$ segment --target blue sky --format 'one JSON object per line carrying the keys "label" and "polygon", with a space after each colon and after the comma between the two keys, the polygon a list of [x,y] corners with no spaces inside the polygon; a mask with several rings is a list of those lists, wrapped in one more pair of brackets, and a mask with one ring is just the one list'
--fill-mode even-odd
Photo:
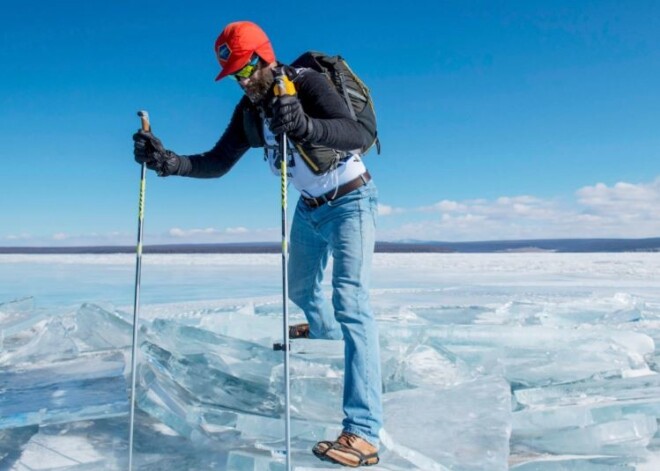
{"label": "blue sky", "polygon": [[[379,240],[479,240],[557,237],[660,237],[660,3],[652,1],[415,1],[379,10],[372,2],[336,1],[323,7],[313,2],[286,2],[286,9],[273,2],[163,1],[25,1],[4,3],[0,41],[0,246],[130,244],[135,242],[139,166],[133,162],[131,134],[138,128],[137,109],[149,110],[155,134],[171,149],[184,155],[208,150],[220,136],[241,93],[235,82],[213,80],[219,69],[212,50],[215,39],[227,22],[246,19],[260,23],[273,42],[278,59],[287,63],[309,48],[343,55],[371,88],[377,109],[383,154],[370,153],[365,159],[380,191]],[[251,150],[224,178],[207,180],[147,177],[145,243],[171,243],[279,240],[279,181],[270,174],[259,150]]]}

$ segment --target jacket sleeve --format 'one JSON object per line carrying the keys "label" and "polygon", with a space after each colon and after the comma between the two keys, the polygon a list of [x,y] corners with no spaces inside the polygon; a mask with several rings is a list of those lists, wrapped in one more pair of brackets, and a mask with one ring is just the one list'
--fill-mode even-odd
{"label": "jacket sleeve", "polygon": [[308,69],[300,74],[295,82],[297,91],[302,107],[312,122],[312,129],[310,135],[305,138],[307,142],[342,151],[348,151],[367,147],[370,143],[361,124],[352,118],[348,107],[333,85],[329,82],[325,76],[314,70]]}
{"label": "jacket sleeve", "polygon": [[250,147],[245,133],[243,121],[243,110],[246,105],[244,96],[236,107],[227,128],[213,148],[206,152],[181,157],[181,161],[177,175],[196,178],[216,178],[225,175]]}

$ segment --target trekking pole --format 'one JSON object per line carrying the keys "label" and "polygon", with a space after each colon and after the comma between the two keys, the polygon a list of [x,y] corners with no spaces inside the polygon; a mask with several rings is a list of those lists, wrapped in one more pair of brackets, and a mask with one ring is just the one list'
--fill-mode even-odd
{"label": "trekking pole", "polygon": [[[138,332],[139,307],[141,272],[142,250],[142,238],[144,218],[144,202],[146,186],[146,164],[142,162],[139,197],[138,225],[136,255],[136,269],[134,299],[133,324],[131,358],[131,383],[130,406],[129,431],[129,453],[128,470],[132,471],[133,461],[134,427],[135,411],[136,375],[137,357],[136,353]],[[138,115],[141,119],[141,130],[147,132],[151,131],[148,113],[145,111],[138,111]]]}
{"label": "trekking pole", "polygon": [[[274,350],[282,350],[284,355],[285,421],[286,470],[291,471],[291,432],[290,399],[289,334],[288,303],[288,252],[287,229],[287,160],[288,154],[286,133],[282,133],[281,140],[280,170],[281,174],[281,207],[282,219],[281,223],[282,241],[282,272],[283,294],[283,343],[274,345]],[[285,75],[281,75],[276,78],[275,96],[294,95],[295,89],[292,82]]]}

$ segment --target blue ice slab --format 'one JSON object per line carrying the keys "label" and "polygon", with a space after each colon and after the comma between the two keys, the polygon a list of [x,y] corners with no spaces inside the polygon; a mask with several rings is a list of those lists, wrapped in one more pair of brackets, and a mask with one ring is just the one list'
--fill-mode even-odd
{"label": "blue ice slab", "polygon": [[77,311],[75,315],[75,326],[73,330],[73,336],[77,342],[81,351],[90,351],[108,349],[115,349],[127,347],[131,345],[132,337],[132,324],[118,312],[110,309],[106,309],[98,305],[91,303],[84,303]]}
{"label": "blue ice slab", "polygon": [[657,420],[660,416],[660,375],[654,374],[648,376],[629,378],[595,379],[575,383],[519,390],[514,393],[521,409],[514,413],[514,430],[512,442],[525,445],[539,451],[566,454],[611,454],[637,456],[643,453],[657,431]]}
{"label": "blue ice slab", "polygon": [[0,365],[14,365],[50,361],[57,361],[74,358],[83,352],[124,348],[131,346],[132,325],[117,312],[105,309],[97,305],[88,303],[82,305],[77,311],[53,313],[33,309],[30,298],[21,301],[0,306],[3,311],[1,324],[4,336],[3,347],[0,351]]}
{"label": "blue ice slab", "polygon": [[24,298],[4,303],[0,303],[0,347],[3,347],[3,339],[32,326],[38,321],[44,318],[48,313],[43,310],[36,310],[34,306],[34,302],[33,298]]}
{"label": "blue ice slab", "polygon": [[[283,378],[282,353],[272,350],[272,343],[267,347],[251,342],[207,331],[198,327],[157,319],[149,328],[142,348],[146,361],[153,367],[154,373],[181,388],[188,395],[201,403],[243,413],[279,417],[283,409]],[[343,387],[343,343],[326,341],[293,341],[291,360],[291,394],[292,416],[308,420],[315,420],[334,415],[340,410]],[[314,408],[309,405],[308,397],[315,397]]]}
{"label": "blue ice slab", "polygon": [[195,396],[179,385],[164,371],[148,363],[140,367],[139,374],[139,388],[137,398],[137,402],[140,408],[152,417],[165,424],[180,435],[193,441],[202,442],[208,437],[221,440],[230,445],[238,435],[235,429],[237,413],[211,404],[204,404],[197,400]]}
{"label": "blue ice slab", "polygon": [[[283,377],[282,354],[260,345],[170,321],[156,320],[149,328],[141,349],[146,363],[140,387],[148,393],[139,395],[140,407],[185,436],[192,436],[195,430],[213,435],[218,426],[213,421],[219,410],[280,419],[283,409]],[[293,343],[291,359],[291,417],[309,421],[319,420],[335,424],[340,420],[341,400],[343,388],[343,346],[341,342],[319,341],[302,341]],[[309,397],[315,397],[314,403],[310,403]],[[220,430],[228,424],[220,424]]]}
{"label": "blue ice slab", "polygon": [[159,373],[168,377],[200,402],[226,407],[227,409],[272,416],[279,415],[282,409],[280,398],[271,386],[271,371],[278,364],[281,357],[270,349],[251,343],[209,332],[195,327],[181,326],[169,321],[155,321],[142,348],[145,358]]}
{"label": "blue ice slab", "polygon": [[128,398],[126,384],[123,372],[125,364],[123,355],[116,353],[84,355],[76,359],[18,368],[6,368],[0,371],[0,429],[19,427],[36,424],[43,425],[116,416],[126,414],[128,410]]}
{"label": "blue ice slab", "polygon": [[75,358],[80,353],[68,330],[62,322],[60,317],[40,320],[29,329],[15,334],[5,339],[6,349],[0,351],[0,366],[9,366],[14,367],[24,364],[34,364]]}
{"label": "blue ice slab", "polygon": [[[281,440],[283,435],[283,376],[282,353],[260,345],[173,321],[157,319],[148,328],[141,349],[145,363],[140,367],[139,408],[197,444],[212,438],[218,447],[228,447],[241,443],[275,451],[282,448]],[[291,363],[291,391],[293,447],[299,453],[307,454],[317,440],[336,438],[340,430],[343,383],[343,342],[303,340],[292,342]],[[241,463],[253,461],[251,456],[238,459]]]}
{"label": "blue ice slab", "polygon": [[385,423],[381,438],[384,447],[410,461],[414,465],[424,470],[499,471],[508,471],[509,441],[511,430],[511,400],[509,384],[500,378],[492,377],[483,377],[445,389],[435,388],[420,388],[389,393],[384,396],[384,409]]}
{"label": "blue ice slab", "polygon": [[251,382],[264,387],[268,386],[270,374],[273,367],[281,361],[281,355],[276,354],[272,349],[272,345],[266,346],[216,333],[197,327],[185,325],[169,320],[157,319],[150,326],[146,337],[150,343],[168,352],[172,352],[174,359],[190,358],[190,363],[201,362],[208,362],[209,366],[221,371],[237,380]]}
{"label": "blue ice slab", "polygon": [[[214,449],[226,449],[249,446],[256,446],[263,450],[277,451],[283,449],[284,422],[281,417],[269,417],[244,411],[232,411],[215,404],[203,403],[156,368],[148,365],[140,369],[140,392],[138,396],[139,408],[197,444],[209,442]],[[334,439],[342,429],[338,419],[335,424],[318,423],[293,419],[292,424],[292,445],[294,452],[307,454],[316,441],[326,439]]]}
{"label": "blue ice slab", "polygon": [[538,388],[519,389],[514,393],[518,403],[532,409],[539,408],[547,409],[555,407],[585,405],[599,406],[616,403],[623,404],[642,404],[646,402],[660,401],[660,374],[652,374],[643,376],[627,378],[593,379],[573,383],[554,385]]}
{"label": "blue ice slab", "polygon": [[642,333],[619,330],[605,326],[598,326],[580,329],[556,328],[541,326],[523,326],[476,325],[472,326],[429,326],[424,328],[425,342],[451,352],[463,361],[484,371],[500,372],[512,383],[527,386],[537,386],[581,380],[600,374],[614,376],[622,376],[632,370],[648,370],[644,357],[655,351],[655,344],[652,338]]}
{"label": "blue ice slab", "polygon": [[384,390],[388,392],[419,387],[436,386],[445,388],[454,385],[473,379],[475,375],[469,366],[454,354],[438,345],[431,346],[423,343],[428,340],[423,334],[416,337],[400,337],[389,330],[381,333],[381,359]]}
{"label": "blue ice slab", "polygon": [[515,432],[512,441],[519,445],[536,450],[556,454],[575,454],[592,455],[596,454],[624,456],[635,456],[646,453],[646,448],[658,429],[656,418],[641,414],[629,414],[620,418],[599,423],[587,424],[583,426],[557,428],[543,427],[537,432],[527,433]]}

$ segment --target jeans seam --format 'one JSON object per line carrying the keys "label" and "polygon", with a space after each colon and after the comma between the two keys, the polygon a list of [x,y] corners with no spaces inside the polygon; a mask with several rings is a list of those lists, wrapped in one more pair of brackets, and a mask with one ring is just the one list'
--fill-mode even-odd
{"label": "jeans seam", "polygon": [[[360,276],[359,282],[362,289],[356,291],[357,298],[356,303],[358,307],[358,312],[363,316],[363,307],[360,303],[360,294],[364,286],[362,286],[363,282],[364,256],[365,247],[364,246],[364,213],[363,208],[365,201],[364,195],[359,201],[358,209],[359,219],[359,225],[360,235],[359,239],[360,243],[360,251],[359,278]],[[365,390],[367,407],[370,412],[372,409],[370,389],[370,372],[368,367],[369,363],[369,353],[370,349],[368,344],[369,340],[369,335],[365,335],[365,344],[366,348],[364,360],[365,382],[366,387]]]}

